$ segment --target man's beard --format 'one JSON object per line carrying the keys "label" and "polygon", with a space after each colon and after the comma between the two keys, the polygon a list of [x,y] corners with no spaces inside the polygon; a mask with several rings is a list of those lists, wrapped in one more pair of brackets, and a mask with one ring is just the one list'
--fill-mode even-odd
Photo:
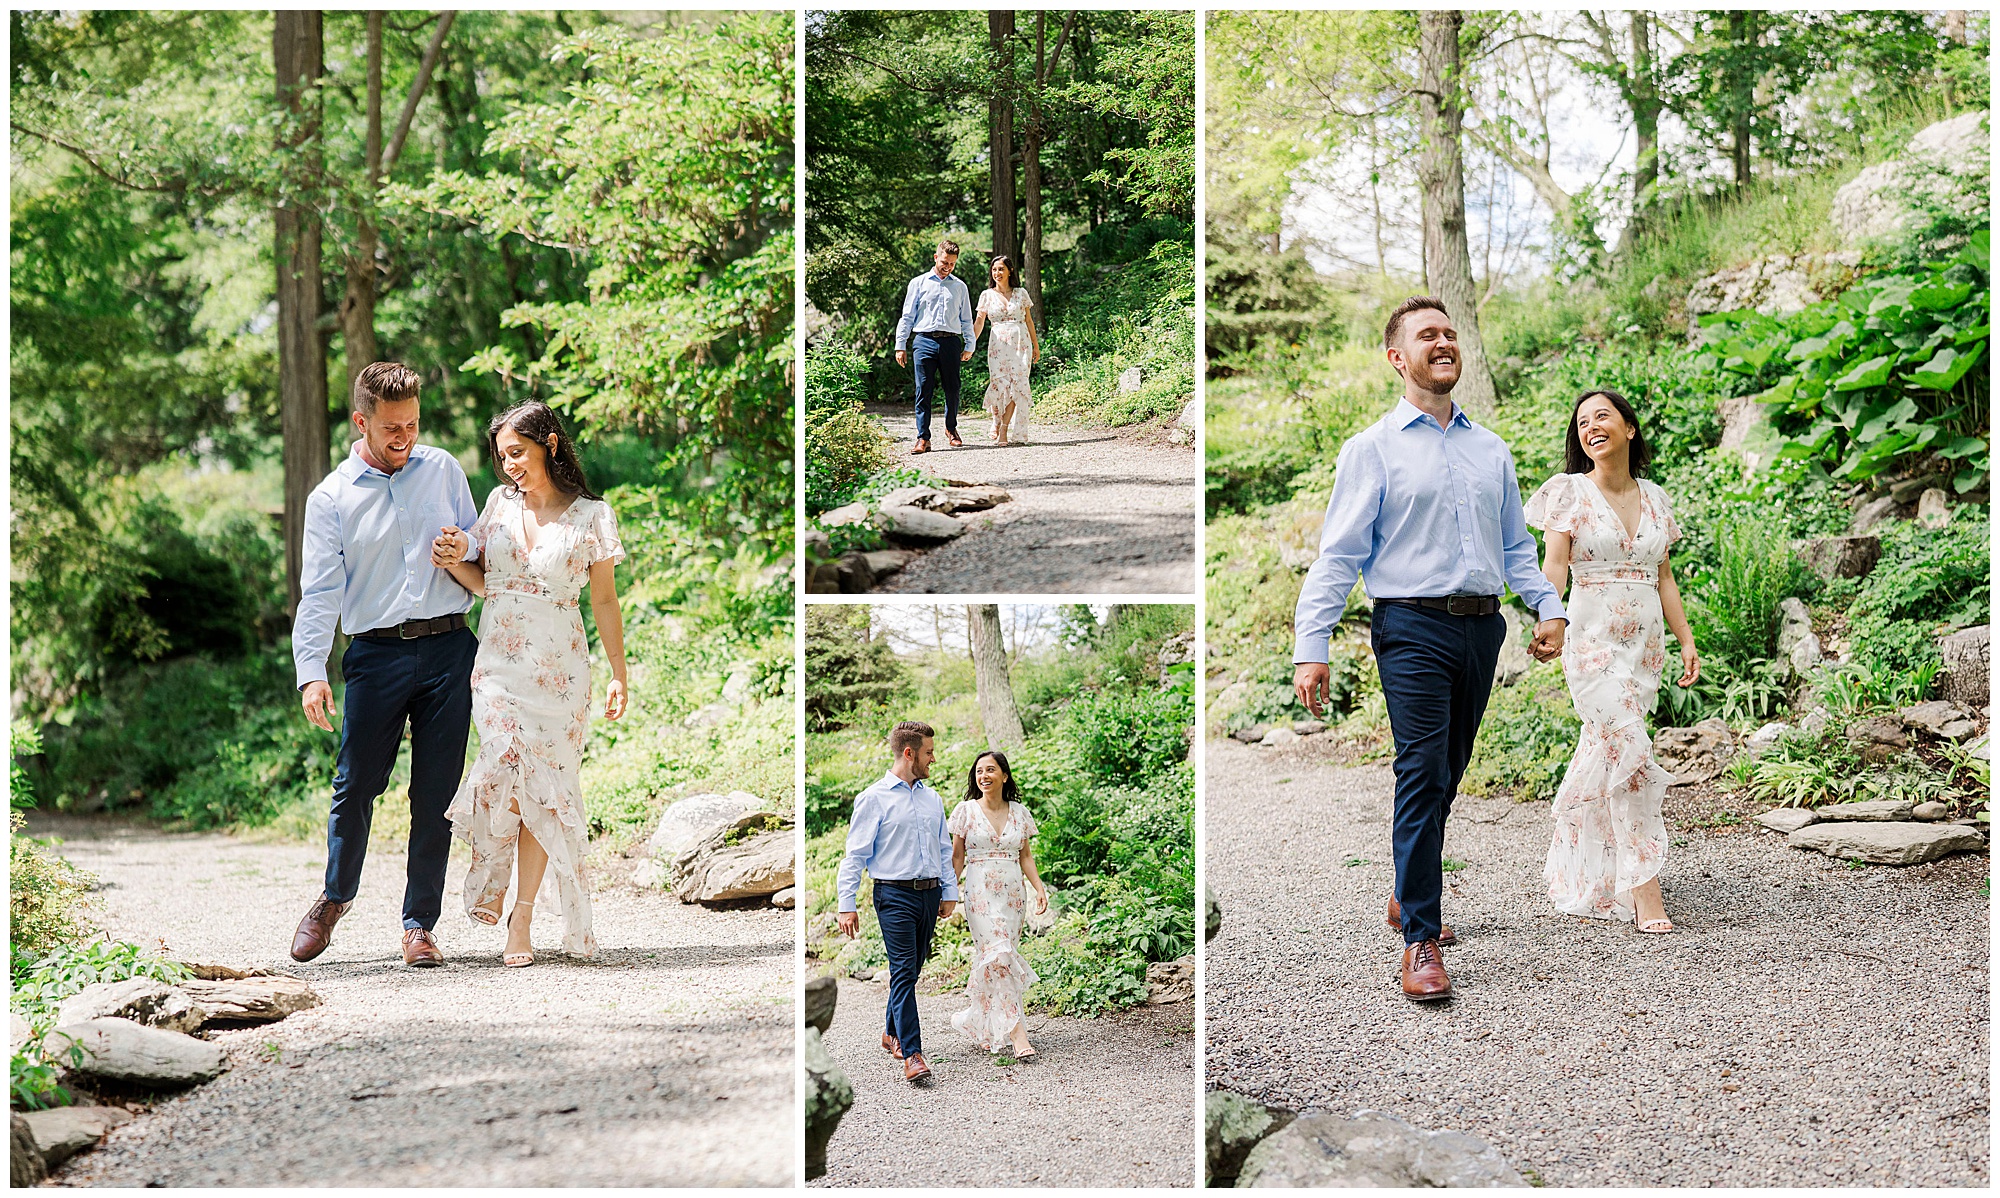
{"label": "man's beard", "polygon": [[1463,378],[1463,365],[1462,358],[1454,357],[1451,363],[1459,368],[1458,374],[1448,382],[1438,380],[1431,368],[1433,364],[1427,360],[1411,363],[1411,382],[1426,393],[1443,396],[1450,394],[1458,381]]}

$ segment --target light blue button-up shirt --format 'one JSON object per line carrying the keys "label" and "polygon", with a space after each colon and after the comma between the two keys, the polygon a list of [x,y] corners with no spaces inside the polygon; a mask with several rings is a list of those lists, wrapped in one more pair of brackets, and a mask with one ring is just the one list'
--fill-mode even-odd
{"label": "light blue button-up shirt", "polygon": [[837,874],[838,912],[856,912],[859,887],[864,869],[872,878],[903,881],[935,877],[942,883],[941,901],[957,901],[959,897],[944,806],[940,796],[924,782],[907,783],[891,771],[855,799],[843,860]]}
{"label": "light blue button-up shirt", "polygon": [[1504,581],[1544,620],[1567,617],[1560,596],[1538,569],[1535,542],[1527,529],[1511,451],[1499,436],[1471,422],[1455,404],[1448,429],[1405,399],[1383,418],[1346,442],[1341,449],[1317,558],[1307,573],[1295,611],[1295,663],[1327,662],[1329,640],[1358,578],[1363,576],[1371,598],[1412,598],[1499,594]]}
{"label": "light blue button-up shirt", "polygon": [[[313,489],[306,506],[302,553],[301,595],[295,616],[293,642],[297,686],[324,679],[337,625],[352,634],[403,622],[467,612],[474,597],[444,570],[430,564],[432,541],[446,525],[469,531],[477,518],[466,475],[454,456],[439,447],[416,444],[406,465],[391,475],[367,463],[357,440],[347,459]],[[481,546],[469,537],[467,560],[477,560]]]}
{"label": "light blue button-up shirt", "polygon": [[963,337],[963,348],[970,349],[974,342],[974,317],[967,285],[954,275],[941,277],[932,269],[913,279],[908,285],[896,336],[897,351],[907,350],[913,333],[939,332],[956,333]]}

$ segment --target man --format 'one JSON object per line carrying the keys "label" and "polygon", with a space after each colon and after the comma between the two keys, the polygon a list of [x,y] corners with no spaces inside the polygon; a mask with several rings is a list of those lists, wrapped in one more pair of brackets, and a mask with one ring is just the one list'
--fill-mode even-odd
{"label": "man", "polygon": [[1440,300],[1412,296],[1392,312],[1383,335],[1387,359],[1405,381],[1404,397],[1394,410],[1342,446],[1317,558],[1307,574],[1295,613],[1295,690],[1316,717],[1329,694],[1328,642],[1359,575],[1373,601],[1372,640],[1396,746],[1393,845],[1396,879],[1386,921],[1404,934],[1402,992],[1415,1002],[1447,999],[1453,994],[1439,946],[1456,940],[1441,922],[1442,843],[1451,802],[1471,755],[1507,628],[1498,606],[1502,583],[1509,585],[1539,614],[1532,652],[1545,661],[1561,650],[1567,618],[1559,595],[1537,568],[1535,544],[1526,526],[1511,452],[1497,435],[1472,423],[1449,398],[1462,369],[1456,333]]}
{"label": "man", "polygon": [[933,729],[921,722],[902,722],[891,731],[888,744],[895,761],[889,772],[855,799],[844,857],[838,873],[838,926],[850,939],[859,933],[857,896],[864,869],[873,882],[873,901],[891,971],[882,1045],[893,1057],[903,1060],[906,1080],[921,1084],[932,1074],[923,1057],[915,986],[938,920],[951,917],[959,897],[943,801],[925,782],[935,757]]}
{"label": "man", "polygon": [[293,627],[295,664],[305,717],[329,732],[335,708],[326,669],[336,623],[354,638],[342,659],[346,700],[328,828],[328,862],[324,889],[297,928],[290,955],[304,962],[320,956],[357,893],[376,800],[385,789],[408,721],[411,743],[411,822],[403,913],[403,960],[411,967],[434,967],[445,962],[431,932],[440,914],[450,840],[446,810],[461,780],[471,713],[470,676],[478,643],[464,618],[474,599],[447,571],[432,565],[432,544],[442,533],[474,560],[481,549],[465,532],[477,518],[466,476],[451,453],[418,443],[420,376],[401,364],[377,361],[360,372],[351,395],[352,421],[360,436],[346,460],[316,487],[307,501],[300,598]]}
{"label": "man", "polygon": [[960,251],[956,242],[946,238],[937,244],[933,268],[909,282],[896,335],[896,360],[899,367],[908,365],[914,333],[917,435],[913,455],[930,452],[931,408],[940,381],[945,395],[945,433],[951,446],[963,446],[955,426],[960,395],[960,365],[971,359],[974,336],[974,318],[968,287],[952,274]]}

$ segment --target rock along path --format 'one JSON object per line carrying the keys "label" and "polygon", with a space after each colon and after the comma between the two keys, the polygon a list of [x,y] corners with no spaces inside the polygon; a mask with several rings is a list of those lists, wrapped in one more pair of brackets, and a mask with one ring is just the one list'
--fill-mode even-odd
{"label": "rock along path", "polygon": [[1195,539],[1199,470],[1193,450],[1156,442],[1157,430],[1092,429],[1037,422],[1029,427],[1027,442],[1003,447],[989,443],[990,421],[961,414],[962,448],[953,449],[943,437],[941,418],[934,415],[934,452],[911,458],[916,423],[908,405],[870,407],[896,442],[896,460],[952,480],[994,484],[1009,490],[1013,501],[964,517],[974,530],[920,557],[877,589],[887,593],[966,594],[1192,594],[1196,588]]}
{"label": "rock along path", "polygon": [[274,1024],[218,1033],[231,1065],[218,1081],[165,1100],[56,1172],[58,1185],[641,1186],[793,1185],[796,1177],[792,912],[775,910],[709,912],[599,875],[594,906],[599,955],[586,963],[563,956],[556,912],[537,920],[538,963],[523,970],[500,966],[501,930],[473,926],[461,913],[462,856],[455,855],[437,938],[450,964],[430,971],[404,968],[399,952],[403,854],[371,848],[360,894],[324,956],[303,966],[286,956],[294,926],[320,885],[325,860],[319,846],[176,833],[105,820],[39,820],[35,831],[65,836],[63,855],[103,879],[104,925],[114,936],[145,944],[161,940],[182,959],[279,968],[311,981],[324,1004]]}
{"label": "rock along path", "polygon": [[886,984],[843,980],[827,1047],[853,1085],[855,1101],[828,1143],[828,1173],[813,1186],[1038,1187],[1191,1187],[1197,1174],[1192,1002],[1092,1019],[1029,1016],[1029,1036],[1039,1055],[1035,1062],[1003,1067],[952,1029],[949,1016],[964,1006],[963,993],[919,997],[926,1058],[935,1073],[930,1086],[912,1086],[880,1044]]}
{"label": "rock along path", "polygon": [[1388,839],[1392,781],[1388,764],[1340,767],[1314,742],[1276,750],[1210,740],[1206,768],[1207,879],[1222,907],[1222,931],[1206,948],[1207,1082],[1291,1109],[1388,1110],[1423,1128],[1463,1130],[1487,1139],[1516,1167],[1551,1186],[1987,1186],[1990,1178],[1987,859],[1967,854],[1908,869],[1852,870],[1754,827],[1694,827],[1678,788],[1667,799],[1670,848],[1662,883],[1677,933],[1658,937],[1554,912],[1540,878],[1549,832],[1549,804],[1461,796],[1448,825],[1444,855],[1467,864],[1449,875],[1443,915],[1461,939],[1444,957],[1461,996],[1449,1004],[1409,1004],[1396,986],[1401,939],[1382,924],[1393,875]]}

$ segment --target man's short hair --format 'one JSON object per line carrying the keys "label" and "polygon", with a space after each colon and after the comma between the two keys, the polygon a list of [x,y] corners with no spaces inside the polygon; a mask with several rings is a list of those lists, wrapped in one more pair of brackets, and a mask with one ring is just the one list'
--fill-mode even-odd
{"label": "man's short hair", "polygon": [[943,238],[937,244],[937,250],[956,256],[960,254],[960,248],[957,242],[949,238]]}
{"label": "man's short hair", "polygon": [[365,416],[372,415],[380,402],[394,402],[417,398],[421,382],[420,376],[407,366],[393,362],[375,362],[364,368],[357,377],[350,396],[352,410]]}
{"label": "man's short hair", "polygon": [[1385,349],[1394,347],[1395,340],[1405,317],[1414,312],[1424,310],[1434,310],[1449,317],[1449,313],[1442,301],[1434,297],[1421,295],[1408,297],[1394,309],[1388,319],[1384,333],[1384,343]]}
{"label": "man's short hair", "polygon": [[920,750],[924,739],[934,738],[935,733],[932,727],[921,722],[907,721],[896,724],[889,734],[889,747],[894,758],[900,760],[905,750]]}

